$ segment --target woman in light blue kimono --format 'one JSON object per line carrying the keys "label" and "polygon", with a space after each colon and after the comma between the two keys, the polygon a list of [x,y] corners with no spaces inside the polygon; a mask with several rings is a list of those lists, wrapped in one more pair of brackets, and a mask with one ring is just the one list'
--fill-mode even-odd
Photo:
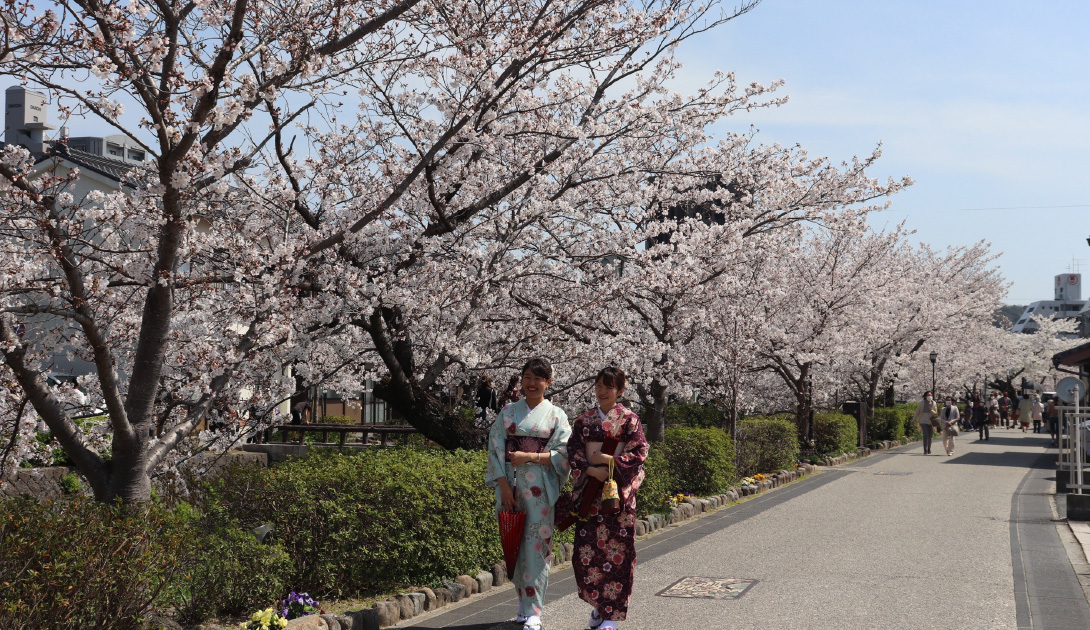
{"label": "woman in light blue kimono", "polygon": [[541,630],[541,615],[552,562],[554,506],[570,473],[566,446],[571,430],[565,412],[543,398],[552,381],[552,366],[543,359],[531,359],[522,370],[523,400],[508,404],[499,413],[492,427],[489,438],[489,454],[486,481],[496,489],[496,510],[526,512],[526,523],[518,559],[511,577],[519,596],[519,614],[516,620],[527,630]]}

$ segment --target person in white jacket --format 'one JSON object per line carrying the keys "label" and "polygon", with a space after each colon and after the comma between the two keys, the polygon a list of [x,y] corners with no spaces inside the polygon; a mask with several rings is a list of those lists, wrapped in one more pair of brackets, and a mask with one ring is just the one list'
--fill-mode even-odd
{"label": "person in white jacket", "polygon": [[943,445],[948,456],[952,456],[954,451],[956,433],[960,414],[958,407],[953,404],[953,398],[950,396],[946,396],[945,405],[940,415]]}
{"label": "person in white jacket", "polygon": [[932,392],[929,391],[924,394],[923,399],[918,405],[915,413],[913,417],[913,421],[919,423],[923,437],[924,454],[928,456],[931,452],[932,432],[932,426],[931,422],[933,418],[938,416],[938,412],[936,404],[933,399]]}

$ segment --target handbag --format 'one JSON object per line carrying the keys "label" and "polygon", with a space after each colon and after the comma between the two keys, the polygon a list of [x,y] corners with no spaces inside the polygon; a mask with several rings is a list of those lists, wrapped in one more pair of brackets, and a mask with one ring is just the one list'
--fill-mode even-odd
{"label": "handbag", "polygon": [[601,498],[601,512],[604,514],[613,514],[620,511],[620,498],[618,486],[613,477],[614,459],[611,457],[608,464],[609,474],[607,481],[603,483]]}
{"label": "handbag", "polygon": [[960,433],[955,423],[951,423],[946,426],[948,431],[952,436],[956,436]]}

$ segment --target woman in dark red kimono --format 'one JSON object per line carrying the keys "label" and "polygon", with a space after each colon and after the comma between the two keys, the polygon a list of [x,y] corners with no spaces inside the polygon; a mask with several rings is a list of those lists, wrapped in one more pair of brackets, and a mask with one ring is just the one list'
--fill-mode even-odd
{"label": "woman in dark red kimono", "polygon": [[[620,511],[612,514],[602,513],[600,496],[594,500],[585,519],[575,523],[573,566],[580,597],[595,608],[589,623],[591,630],[617,628],[617,622],[625,620],[633,584],[635,556],[636,491],[644,478],[643,466],[649,449],[639,417],[617,401],[625,388],[625,374],[617,368],[605,368],[595,378],[595,393],[599,404],[578,416],[568,443],[568,453],[574,480],[574,490],[563,508],[557,507],[558,518],[580,504],[583,490],[589,477],[604,481],[608,478],[610,459],[613,463],[613,477],[620,493]],[[612,453],[599,451],[607,436],[613,436],[619,443]]]}

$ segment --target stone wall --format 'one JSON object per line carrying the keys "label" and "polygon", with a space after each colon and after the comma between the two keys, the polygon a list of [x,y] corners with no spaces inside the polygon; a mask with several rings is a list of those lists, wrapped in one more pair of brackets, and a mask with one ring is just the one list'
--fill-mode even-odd
{"label": "stone wall", "polygon": [[26,495],[32,496],[42,501],[50,500],[55,501],[61,499],[65,494],[60,480],[71,471],[68,467],[55,467],[31,468],[18,469],[13,477],[3,482],[0,486],[0,496],[11,497]]}

